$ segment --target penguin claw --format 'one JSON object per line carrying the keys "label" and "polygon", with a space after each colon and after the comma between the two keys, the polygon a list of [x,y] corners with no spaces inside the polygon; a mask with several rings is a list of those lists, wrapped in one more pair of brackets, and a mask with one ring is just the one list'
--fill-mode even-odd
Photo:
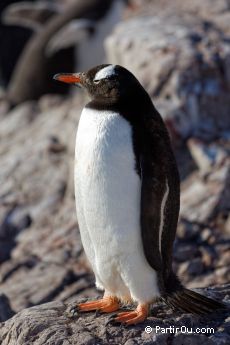
{"label": "penguin claw", "polygon": [[76,317],[78,315],[79,309],[78,311],[78,306],[77,305],[72,307],[71,307],[68,312],[69,316],[72,317]]}
{"label": "penguin claw", "polygon": [[79,307],[75,306],[71,308],[70,311],[73,315],[74,314],[78,312],[78,308]]}
{"label": "penguin claw", "polygon": [[111,314],[108,318],[108,320],[113,320],[117,315],[117,313],[115,313]]}
{"label": "penguin claw", "polygon": [[[105,326],[106,324],[106,326],[111,324],[117,326],[122,326],[122,322],[117,319],[119,317],[117,316],[124,313],[122,312],[120,313],[115,313],[109,316],[107,320]],[[124,323],[123,326],[126,326]]]}
{"label": "penguin claw", "polygon": [[106,322],[105,325],[106,326],[114,324],[114,320],[117,315],[117,313],[115,313],[113,314],[108,317]]}
{"label": "penguin claw", "polygon": [[99,309],[98,308],[95,312],[95,317],[97,317],[101,315],[101,310]]}
{"label": "penguin claw", "polygon": [[110,326],[108,325],[123,327],[125,326],[126,328],[126,325],[124,325],[120,322],[115,320],[115,317],[118,315],[116,314],[111,316],[110,316],[105,323],[105,326]]}
{"label": "penguin claw", "polygon": [[147,317],[148,315],[148,305],[138,305],[138,307],[133,311],[129,311],[118,313],[116,317],[113,319],[113,323],[117,324],[117,323],[127,326],[143,322]]}

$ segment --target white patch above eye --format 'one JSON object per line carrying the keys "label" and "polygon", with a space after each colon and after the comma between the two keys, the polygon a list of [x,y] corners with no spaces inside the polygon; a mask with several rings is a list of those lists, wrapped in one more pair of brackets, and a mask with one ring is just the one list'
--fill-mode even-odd
{"label": "white patch above eye", "polygon": [[117,74],[115,70],[115,65],[110,65],[106,67],[105,67],[97,72],[94,78],[94,81],[98,81],[109,77]]}

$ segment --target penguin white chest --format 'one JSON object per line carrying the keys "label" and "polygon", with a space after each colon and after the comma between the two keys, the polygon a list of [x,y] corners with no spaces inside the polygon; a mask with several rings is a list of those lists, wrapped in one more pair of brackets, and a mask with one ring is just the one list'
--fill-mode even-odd
{"label": "penguin white chest", "polygon": [[134,299],[143,299],[139,292],[138,283],[132,280],[137,275],[140,280],[151,283],[151,292],[156,281],[152,278],[154,272],[147,263],[143,253],[140,226],[140,208],[141,186],[140,179],[135,170],[135,159],[132,141],[132,129],[129,123],[120,115],[111,111],[98,111],[84,107],[80,120],[76,139],[75,176],[75,190],[77,214],[83,246],[94,271],[97,285],[113,294],[120,296],[130,296]]}

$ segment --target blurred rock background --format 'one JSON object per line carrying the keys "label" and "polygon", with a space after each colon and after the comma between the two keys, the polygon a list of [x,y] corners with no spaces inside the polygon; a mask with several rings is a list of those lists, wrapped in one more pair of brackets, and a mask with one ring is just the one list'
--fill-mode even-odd
{"label": "blurred rock background", "polygon": [[0,187],[0,302],[8,312],[0,313],[0,321],[4,321],[23,308],[54,300],[71,301],[79,297],[91,297],[99,294],[94,287],[94,279],[82,249],[75,210],[73,180],[73,169],[75,138],[80,112],[87,98],[77,89],[67,90],[52,80],[52,74],[59,72],[76,72],[104,62],[124,65],[136,75],[147,90],[164,119],[170,133],[181,176],[181,211],[174,253],[174,264],[176,272],[184,284],[191,288],[227,284],[230,280],[230,166],[229,162],[230,134],[230,2],[226,0],[173,0],[135,0],[131,1],[109,0],[41,0],[24,2],[3,0],[0,6],[1,17],[0,30]]}

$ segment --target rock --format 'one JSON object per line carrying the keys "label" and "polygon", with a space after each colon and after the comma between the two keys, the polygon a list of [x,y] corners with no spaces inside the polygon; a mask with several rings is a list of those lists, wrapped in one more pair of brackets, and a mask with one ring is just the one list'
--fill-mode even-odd
{"label": "rock", "polygon": [[[172,345],[194,345],[192,344],[201,345],[205,344],[210,345],[215,345],[215,343],[210,339],[206,339],[208,338],[204,335],[198,335],[194,334],[190,335],[186,334],[182,334],[178,333],[173,340]],[[204,329],[205,331],[205,328]]]}
{"label": "rock", "polygon": [[221,253],[221,256],[217,263],[217,267],[223,267],[230,266],[230,256],[228,251]]}
{"label": "rock", "polygon": [[225,224],[225,229],[226,233],[230,234],[230,215],[229,215]]}
{"label": "rock", "polygon": [[223,150],[224,149],[214,144],[209,145],[205,145],[201,140],[193,138],[190,138],[187,142],[190,152],[192,156],[199,168],[202,174],[205,174],[211,171],[214,167],[215,166],[223,164],[224,160],[227,159],[227,152]]}
{"label": "rock", "polygon": [[208,228],[207,228],[203,230],[200,237],[201,237],[202,240],[207,242],[210,238],[212,235],[212,231]]}
{"label": "rock", "polygon": [[205,268],[212,268],[213,261],[216,256],[216,253],[208,247],[206,246],[207,247],[202,247],[200,248],[202,257],[202,262],[205,266]]}
{"label": "rock", "polygon": [[[167,308],[162,309],[162,313],[158,315],[157,311],[164,306],[160,303],[153,308],[153,316],[151,316],[142,324],[130,327],[120,327],[108,322],[110,315],[103,314],[97,315],[95,312],[79,314],[73,318],[69,312],[70,308],[77,303],[68,304],[56,301],[29,308],[22,311],[9,320],[0,325],[0,337],[1,345],[5,345],[46,344],[49,340],[49,345],[80,344],[125,344],[130,345],[153,344],[166,345],[170,339],[171,343],[177,345],[188,345],[207,344],[214,345],[215,343],[212,339],[213,333],[199,334],[184,334],[185,328],[195,330],[198,328],[207,330],[207,325],[215,329],[215,336],[223,339],[229,339],[225,331],[226,312],[222,312],[211,316],[200,317],[173,311]],[[227,293],[229,286],[217,289],[213,288],[212,292],[217,299]],[[150,327],[150,333],[145,331],[146,326]],[[175,331],[178,326],[179,333]]]}
{"label": "rock", "polygon": [[225,319],[225,323],[224,328],[226,332],[230,334],[230,316]]}
{"label": "rock", "polygon": [[[6,116],[1,119],[1,125],[0,132],[1,140],[9,138],[17,132],[18,134],[31,123],[38,113],[38,110],[36,102],[32,101],[28,101],[18,106],[14,109],[8,112]],[[4,144],[0,152],[4,152],[5,146]]]}
{"label": "rock", "polygon": [[217,278],[216,281],[219,283],[217,284],[222,284],[224,280],[225,281],[229,281],[230,277],[230,271],[229,266],[223,266],[225,267],[218,268],[215,270],[215,274]]}
{"label": "rock", "polygon": [[[14,275],[14,283],[12,286],[10,278],[4,285],[2,290],[7,294],[11,301],[12,305],[15,310],[19,310],[26,306],[31,306],[39,304],[51,300],[57,296],[59,292],[63,291],[64,287],[72,282],[77,279],[72,272],[63,267],[53,264],[38,263],[35,267],[32,267],[32,272],[30,272],[31,269],[25,267],[21,267]],[[29,271],[30,279],[26,279]]]}
{"label": "rock", "polygon": [[63,97],[60,95],[50,94],[46,94],[42,96],[41,96],[39,100],[38,101],[38,105],[42,113],[43,112],[48,111],[53,107],[58,107],[59,105],[61,106],[64,101]]}
{"label": "rock", "polygon": [[134,340],[130,339],[128,340],[123,344],[126,345],[134,345],[138,344],[138,342]]}
{"label": "rock", "polygon": [[230,104],[228,93],[228,82],[225,75],[230,68],[229,51],[229,41],[225,35],[210,21],[205,25],[203,21],[193,14],[189,14],[172,6],[168,3],[165,7],[158,11],[156,3],[146,11],[145,16],[130,19],[117,25],[114,31],[107,39],[105,44],[108,58],[111,63],[117,63],[129,68],[140,80],[153,98],[156,105],[159,109],[168,125],[172,137],[182,140],[193,134],[206,140],[220,136],[220,132],[230,128],[230,119],[228,111]]}
{"label": "rock", "polygon": [[186,278],[184,277],[188,275],[194,276],[201,275],[202,271],[203,273],[204,266],[200,258],[196,258],[189,261],[187,261],[179,265],[178,272],[179,278],[180,276],[182,280]]}
{"label": "rock", "polygon": [[199,225],[188,221],[188,220],[181,217],[180,221],[178,225],[177,233],[177,237],[182,240],[188,240],[186,241],[193,240],[199,235],[200,229]]}
{"label": "rock", "polygon": [[11,308],[9,301],[9,300],[6,295],[2,294],[0,294],[0,323],[5,321],[12,317],[15,313]]}
{"label": "rock", "polygon": [[3,91],[0,86],[0,117],[4,116],[5,115],[9,112],[9,107],[10,109],[9,103],[5,100],[5,96]]}
{"label": "rock", "polygon": [[160,345],[167,345],[169,341],[170,337],[170,334],[157,333],[156,335],[156,333],[152,335],[152,338],[151,336],[153,342],[146,343],[149,344],[149,345],[155,343],[153,344]]}
{"label": "rock", "polygon": [[50,138],[50,142],[47,149],[49,153],[59,154],[65,151],[66,150],[66,146],[61,143],[60,142],[58,138],[53,136],[53,137]]}
{"label": "rock", "polygon": [[181,246],[174,251],[174,259],[180,262],[187,261],[185,260],[190,260],[199,255],[199,251],[197,247],[198,246],[187,245],[183,245],[185,246]]}
{"label": "rock", "polygon": [[189,262],[188,269],[188,273],[192,275],[200,275],[202,272],[204,268],[202,261],[201,262],[200,258],[196,258],[194,259]]}
{"label": "rock", "polygon": [[208,177],[204,180],[196,173],[190,175],[190,177],[182,184],[181,193],[181,209],[180,216],[192,222],[207,224],[207,222],[213,219],[218,213],[223,212],[227,212],[229,203],[229,192],[230,194],[229,180],[230,166],[227,162],[226,164],[213,170]]}
{"label": "rock", "polygon": [[213,341],[213,343],[216,345],[229,345],[230,339],[230,335],[226,333],[222,333],[219,337],[217,334],[217,336],[215,335],[209,338]]}

